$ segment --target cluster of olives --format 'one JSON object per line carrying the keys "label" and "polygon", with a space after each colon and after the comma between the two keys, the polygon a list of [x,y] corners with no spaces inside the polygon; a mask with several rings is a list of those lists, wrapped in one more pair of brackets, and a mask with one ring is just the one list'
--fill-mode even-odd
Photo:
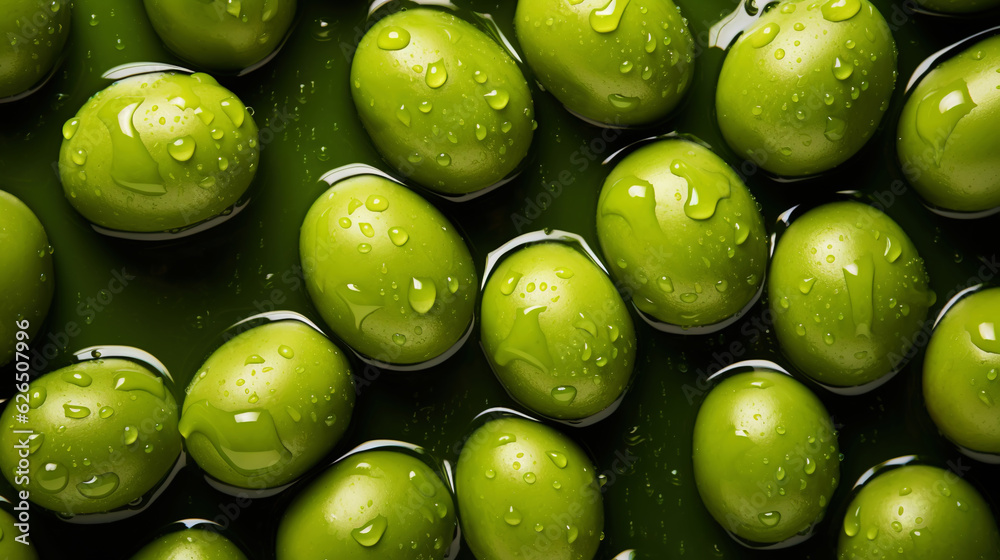
{"label": "cluster of olives", "polygon": [[[365,165],[336,169],[301,223],[299,249],[309,295],[331,336],[299,315],[271,314],[219,345],[194,375],[179,406],[169,374],[152,359],[92,353],[32,381],[25,392],[34,423],[24,445],[36,466],[30,477],[17,477],[21,434],[0,433],[0,470],[37,505],[68,516],[137,512],[158,496],[189,455],[217,488],[273,494],[299,482],[342,442],[356,403],[352,359],[392,370],[415,371],[446,361],[478,330],[486,360],[511,398],[547,423],[509,411],[481,418],[462,449],[454,477],[417,447],[362,444],[311,480],[287,509],[277,532],[278,559],[337,558],[442,559],[451,553],[459,532],[477,558],[594,558],[603,536],[602,488],[592,459],[554,425],[586,425],[612,414],[628,390],[639,354],[633,314],[660,331],[690,335],[717,332],[741,318],[765,292],[780,347],[809,385],[847,395],[868,391],[889,380],[909,359],[935,299],[923,261],[904,230],[882,211],[855,199],[785,214],[780,234],[769,238],[759,207],[743,178],[706,144],[680,135],[641,142],[619,156],[600,190],[595,219],[601,256],[574,234],[540,231],[511,241],[492,255],[481,276],[461,232],[408,182],[455,202],[484,195],[520,173],[537,127],[531,90],[516,57],[476,26],[440,9],[418,8],[387,15],[366,31],[353,58],[349,86],[358,115],[384,161],[405,180]],[[68,202],[99,230],[111,234],[195,233],[247,203],[261,154],[253,112],[209,74],[177,71],[130,75],[94,95],[64,127],[58,170]],[[716,107],[720,130],[731,149],[778,177],[806,178],[848,162],[877,130],[897,83],[896,46],[886,21],[869,0],[783,1],[763,11],[729,49],[719,79]],[[693,430],[697,488],[710,514],[734,537],[750,547],[791,546],[812,536],[841,481],[838,434],[822,402],[808,386],[774,364],[753,362],[716,373]],[[670,0],[520,0],[515,17],[517,40],[533,76],[574,115],[599,127],[658,126],[677,110],[692,82],[695,44],[680,9]],[[935,212],[974,218],[1000,209],[1000,173],[988,141],[1000,92],[995,77],[1000,45],[995,37],[977,42],[930,71],[911,90],[899,124],[898,157],[908,178]],[[944,557],[961,541],[967,558],[998,558],[1000,535],[988,505],[971,485],[936,468],[909,461],[872,470],[843,517],[840,558]],[[938,320],[923,365],[927,408],[943,434],[972,458],[1000,457],[999,346],[994,328],[1000,289],[964,293]],[[241,74],[274,57],[294,21],[295,0],[144,1],[152,26],[175,55],[203,71]],[[22,202],[0,190],[0,363],[12,361],[22,320],[33,334],[45,318],[53,296],[53,250],[40,222]],[[0,51],[0,95],[12,102],[40,86],[56,66],[69,29],[68,2],[45,4],[46,41]],[[151,543],[134,558],[246,558],[236,546],[209,530],[192,525]],[[927,9],[958,12],[984,9],[998,2],[925,1]],[[31,17],[37,3],[17,0],[0,8],[1,21]],[[1,418],[12,429],[19,409],[12,402]],[[0,526],[13,534],[13,519],[2,512]]]}

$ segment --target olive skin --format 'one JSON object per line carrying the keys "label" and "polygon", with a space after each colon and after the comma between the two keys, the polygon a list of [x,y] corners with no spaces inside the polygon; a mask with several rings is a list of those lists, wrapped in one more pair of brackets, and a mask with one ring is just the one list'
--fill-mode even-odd
{"label": "olive skin", "polygon": [[207,74],[150,73],[126,78],[97,93],[64,125],[59,170],[65,195],[74,208],[93,223],[109,229],[133,232],[158,232],[186,227],[219,215],[238,201],[248,188],[256,172],[259,155],[258,130],[251,116],[241,101]]}
{"label": "olive skin", "polygon": [[939,560],[980,560],[1000,558],[1000,534],[988,504],[974,487],[952,472],[930,466],[908,465],[879,474],[865,484],[850,503],[844,516],[838,544],[838,560]]}
{"label": "olive skin", "polygon": [[618,127],[649,124],[666,118],[679,104],[692,82],[694,63],[694,44],[685,19],[672,0],[641,0],[617,3],[618,9],[608,10],[608,0],[583,0],[579,2],[567,2],[563,0],[519,0],[515,17],[516,34],[528,63],[539,80],[568,110],[590,121]]}
{"label": "olive skin", "polygon": [[215,531],[196,528],[191,528],[174,532],[161,537],[147,545],[129,560],[246,560],[247,558],[233,543]]}
{"label": "olive skin", "polygon": [[779,238],[772,259],[768,292],[777,337],[783,351],[802,373],[827,386],[854,387],[872,382],[897,369],[911,350],[914,337],[921,329],[929,307],[935,300],[923,262],[907,235],[891,218],[875,208],[856,202],[837,202],[826,204],[797,217]]}
{"label": "olive skin", "polygon": [[664,140],[642,147],[618,163],[605,181],[598,204],[597,217],[598,237],[614,278],[631,289],[634,306],[662,322],[685,327],[716,324],[740,312],[756,295],[764,281],[767,259],[767,238],[762,216],[752,195],[735,172],[721,159],[704,146],[685,140]]}
{"label": "olive skin", "polygon": [[593,560],[598,549],[604,524],[603,500],[593,464],[584,451],[564,435],[542,424],[521,418],[500,418],[488,422],[472,434],[461,451],[456,473],[456,482],[463,537],[478,560],[499,559],[544,558],[552,560]]}
{"label": "olive skin", "polygon": [[717,87],[716,107],[720,128],[727,142],[739,155],[752,160],[764,169],[780,176],[807,176],[830,169],[844,162],[861,149],[877,128],[889,103],[896,81],[896,48],[889,26],[875,7],[867,0],[826,0],[822,2],[792,0],[783,2],[766,13],[735,42],[725,59]]}
{"label": "olive skin", "polygon": [[521,404],[546,417],[571,420],[587,418],[608,408],[623,394],[630,380],[635,363],[636,343],[634,327],[626,306],[608,277],[585,255],[571,246],[549,242],[518,249],[499,264],[488,281],[482,297],[482,345],[491,366],[506,389]]}
{"label": "olive skin", "polygon": [[[0,250],[0,345],[0,367],[14,359],[17,342],[22,341],[29,344],[45,318],[51,305],[54,289],[52,251],[45,229],[31,210],[15,196],[0,190]],[[26,337],[18,334],[23,321],[27,321]],[[25,348],[23,354],[28,354]]]}
{"label": "olive skin", "polygon": [[22,534],[20,530],[13,525],[18,521],[12,515],[5,510],[0,509],[0,558],[12,560],[38,560],[39,557],[36,550],[29,537],[29,544],[23,544],[15,539]]}
{"label": "olive skin", "polygon": [[[41,376],[30,383],[28,396],[31,435],[15,434],[10,430],[22,425],[14,420],[17,413],[14,401],[9,402],[0,420],[6,429],[0,433],[0,469],[17,490],[29,490],[31,501],[44,508],[64,514],[84,514],[106,512],[120,508],[142,497],[159,484],[173,467],[181,451],[181,438],[177,430],[177,405],[163,378],[134,362],[115,358],[82,362]],[[16,471],[19,458],[15,445],[19,445],[27,439],[32,472],[26,484],[21,484]]]}
{"label": "olive skin", "polygon": [[730,532],[753,543],[779,543],[807,530],[822,518],[839,481],[839,455],[837,437],[826,409],[814,394],[790,376],[770,371],[756,371],[737,374],[724,380],[711,390],[699,410],[695,425],[693,455],[696,484],[704,504],[716,521]]}
{"label": "olive skin", "polygon": [[341,560],[441,560],[449,550],[456,530],[456,512],[452,496],[442,480],[421,460],[398,451],[375,450],[351,454],[328,469],[299,494],[283,516],[277,535],[277,560],[316,560],[334,558]]}
{"label": "olive skin", "polygon": [[0,4],[0,37],[5,38],[0,43],[0,100],[23,94],[41,83],[52,71],[62,55],[71,28],[71,0],[6,0]]}
{"label": "olive skin", "polygon": [[532,98],[524,77],[515,62],[496,42],[470,24],[450,14],[430,9],[418,8],[398,12],[377,22],[363,37],[355,53],[351,68],[351,90],[357,111],[375,146],[386,161],[406,177],[434,191],[451,195],[464,195],[496,184],[515,171],[528,152],[535,126]]}
{"label": "olive skin", "polygon": [[188,2],[173,0],[144,0],[144,6],[155,31],[171,52],[203,69],[235,72],[251,67],[265,59],[282,44],[295,16],[296,0],[242,0],[238,2],[215,0]]}
{"label": "olive skin", "polygon": [[996,0],[916,0],[918,4],[930,10],[943,13],[964,14],[972,13],[982,11],[1000,6],[1000,1]]}
{"label": "olive skin", "polygon": [[1000,37],[994,36],[981,41],[942,63],[924,76],[912,92],[903,110],[899,123],[897,149],[902,168],[913,186],[927,202],[942,209],[964,212],[986,211],[1000,206],[1000,167],[990,146],[1000,120],[1000,90],[996,89],[995,69],[1000,63]]}
{"label": "olive skin", "polygon": [[280,321],[259,326],[238,335],[218,348],[201,367],[188,387],[179,427],[191,455],[201,468],[218,480],[243,488],[271,488],[293,481],[321,460],[338,442],[349,424],[356,396],[348,360],[335,345],[314,329],[298,321]]}
{"label": "olive skin", "polygon": [[924,358],[923,375],[923,392],[928,411],[937,426],[948,439],[965,448],[982,453],[1000,454],[1000,410],[995,406],[1000,400],[1000,383],[997,378],[1000,367],[1000,347],[996,340],[994,323],[1000,315],[1000,288],[993,288],[969,295],[955,304],[936,326]]}
{"label": "olive skin", "polygon": [[373,175],[361,175],[340,181],[319,197],[310,209],[301,227],[300,252],[308,291],[319,312],[336,335],[356,351],[385,363],[415,364],[436,358],[454,346],[466,332],[473,318],[477,287],[476,274],[471,255],[463,239],[446,218],[431,204],[408,189],[392,181]]}

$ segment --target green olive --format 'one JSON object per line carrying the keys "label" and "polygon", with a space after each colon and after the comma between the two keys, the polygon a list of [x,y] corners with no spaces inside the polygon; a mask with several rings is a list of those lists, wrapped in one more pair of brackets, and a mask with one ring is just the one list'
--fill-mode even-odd
{"label": "green olive", "polygon": [[738,154],[756,162],[762,168],[781,176],[805,176],[828,170],[844,162],[861,149],[877,128],[887,108],[896,81],[896,48],[888,23],[869,0],[786,0],[768,11],[736,41],[725,59],[717,87],[716,107],[721,130],[727,142]]}
{"label": "green olive", "polygon": [[925,200],[942,209],[963,212],[985,211],[1000,207],[1000,165],[990,147],[1000,120],[996,115],[1000,107],[1000,91],[996,87],[995,70],[1000,63],[1000,37],[995,36],[981,41],[942,63],[924,76],[911,93],[900,117],[897,148],[903,170],[912,184]]}
{"label": "green olive", "polygon": [[200,467],[218,480],[243,488],[272,488],[293,481],[321,460],[338,442],[349,424],[355,401],[355,389],[348,361],[339,349],[319,332],[299,321],[280,321],[253,328],[236,336],[217,349],[202,366],[188,387],[179,428],[186,441],[188,451]]}
{"label": "green olive", "polygon": [[70,0],[4,0],[0,5],[0,89],[0,99],[15,97],[28,92],[43,82],[52,72],[63,52],[70,30],[72,4]]}
{"label": "green olive", "polygon": [[64,139],[60,153],[59,169],[64,191],[71,205],[91,222],[109,229],[133,232],[155,232],[187,227],[218,215],[236,203],[248,188],[256,172],[259,154],[257,128],[248,110],[235,95],[206,74],[153,73],[129,77],[113,84],[90,99],[62,129]]}
{"label": "green olive", "polygon": [[838,545],[838,560],[939,560],[976,560],[1000,558],[1000,533],[990,507],[976,489],[953,472],[929,466],[910,465],[893,469],[878,475],[863,485],[848,507],[844,517]]}
{"label": "green olive", "polygon": [[432,190],[452,195],[464,195],[496,184],[515,171],[528,152],[535,126],[531,94],[518,66],[499,45],[477,28],[450,14],[430,9],[417,8],[402,11],[379,20],[364,36],[355,53],[351,69],[352,94],[359,116],[375,145],[387,162],[406,176]]}
{"label": "green olive", "polygon": [[762,216],[753,197],[740,178],[725,162],[705,147],[690,141],[676,139],[656,142],[633,152],[616,165],[605,181],[598,204],[597,233],[614,278],[630,287],[635,307],[662,322],[685,327],[712,325],[738,314],[757,296],[764,281],[767,259],[767,238]]}
{"label": "green olive", "polygon": [[416,364],[437,358],[455,346],[470,328],[477,291],[477,281],[472,259],[464,240],[445,217],[430,203],[398,183],[373,175],[360,175],[340,181],[319,197],[310,209],[301,227],[300,250],[309,294],[326,322],[336,334],[356,351],[384,363],[399,364]]}
{"label": "green olive", "polygon": [[536,558],[567,560],[592,560],[597,553],[604,527],[603,500],[593,463],[580,447],[559,432],[539,423],[520,418],[503,418],[489,421],[472,434],[462,449],[456,472],[456,481],[463,537],[478,560]]}
{"label": "green olive", "polygon": [[191,528],[174,532],[157,539],[146,546],[129,560],[246,560],[247,558],[236,545],[217,532],[198,528]]}
{"label": "green olive", "polygon": [[612,2],[608,0],[519,0],[514,23],[517,36],[528,63],[543,85],[571,111],[589,120],[615,126],[643,125],[661,120],[677,107],[692,82],[694,62],[694,41],[678,8],[672,0],[641,0]]}
{"label": "green olive", "polygon": [[548,417],[572,420],[588,418],[609,408],[625,393],[635,364],[636,344],[634,328],[626,306],[607,275],[583,253],[567,244],[550,242],[530,246],[516,251],[501,262],[493,272],[484,290],[482,302],[482,344],[490,364],[509,393],[524,406]]}
{"label": "green olive", "polygon": [[930,10],[944,13],[967,14],[986,10],[1000,5],[1000,0],[915,0],[918,4]]}
{"label": "green olive", "polygon": [[826,409],[816,396],[800,383],[782,373],[761,370],[733,375],[712,388],[699,410],[695,425],[693,454],[696,483],[703,502],[717,522],[733,534],[752,543],[766,544],[783,542],[799,534],[808,534],[814,524],[822,519],[829,501],[839,483],[839,454],[836,433]]}
{"label": "green olive", "polygon": [[200,0],[195,2],[171,0],[144,0],[145,9],[154,29],[169,49],[183,59],[203,68],[212,70],[239,71],[253,66],[266,59],[282,44],[295,16],[296,0]]}
{"label": "green olive", "polygon": [[935,295],[929,288],[923,261],[907,235],[891,218],[875,208],[856,202],[835,202],[818,207],[794,219],[785,233],[780,236],[772,259],[768,292],[775,330],[783,351],[804,374],[825,385],[839,387],[854,387],[869,384],[898,369],[911,354]]}
{"label": "green olive", "polygon": [[[0,189],[0,248],[0,305],[0,366],[7,364],[14,358],[18,341],[30,345],[47,314],[53,297],[54,288],[52,251],[45,229],[29,208],[17,198]],[[25,334],[19,335],[22,330]]]}
{"label": "green olive", "polygon": [[30,535],[26,540],[16,540],[20,538],[25,539],[25,535],[14,525],[18,521],[10,514],[6,510],[0,509],[0,558],[12,560],[38,560],[39,556],[33,544],[31,544]]}
{"label": "green olive", "polygon": [[421,460],[400,451],[374,450],[353,454],[336,463],[298,495],[283,517],[277,534],[277,560],[319,560],[324,559],[351,560],[442,560],[450,549],[456,529],[456,511],[450,491],[438,476]]}
{"label": "green olive", "polygon": [[[137,363],[116,358],[82,362],[41,376],[30,383],[27,417],[32,434],[16,434],[11,430],[23,425],[16,421],[18,401],[10,401],[0,418],[5,429],[0,434],[0,469],[16,489],[29,491],[31,501],[40,506],[63,514],[84,514],[112,511],[140,499],[162,481],[174,466],[182,447],[177,427],[177,407],[173,396],[161,377]],[[26,449],[29,468],[26,476],[19,469],[20,449]]]}
{"label": "green olive", "polygon": [[1000,454],[1000,382],[997,377],[1000,366],[1000,344],[997,339],[1000,322],[1000,287],[976,292],[960,300],[952,307],[936,326],[925,356],[923,371],[923,391],[927,408],[936,425],[947,438],[961,446],[976,452]]}

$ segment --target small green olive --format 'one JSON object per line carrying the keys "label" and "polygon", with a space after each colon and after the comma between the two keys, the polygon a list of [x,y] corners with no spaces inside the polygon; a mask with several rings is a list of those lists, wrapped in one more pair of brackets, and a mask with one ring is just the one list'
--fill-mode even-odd
{"label": "small green olive", "polygon": [[133,232],[156,232],[186,227],[216,216],[234,205],[248,188],[256,172],[259,154],[257,128],[248,110],[235,95],[206,74],[153,73],[129,77],[113,84],[90,99],[62,129],[64,139],[60,153],[59,169],[64,191],[71,205],[91,222],[109,229]]}
{"label": "small green olive", "polygon": [[559,432],[542,424],[521,418],[502,418],[487,422],[470,436],[462,449],[456,472],[456,481],[463,537],[478,560],[544,558],[575,560],[592,560],[597,553],[604,527],[603,499],[592,461],[574,442]]}
{"label": "small green olive", "polygon": [[515,171],[528,152],[535,126],[532,98],[526,81],[517,65],[499,45],[476,27],[450,14],[432,9],[416,8],[402,11],[379,20],[363,37],[354,56],[351,69],[352,94],[359,116],[375,145],[387,162],[406,176],[432,190],[453,195],[463,195],[494,185]]}
{"label": "small green olive", "polygon": [[[18,522],[14,517],[5,510],[0,509],[0,558],[12,560],[39,560],[38,554],[30,539],[30,534],[24,535],[14,524]],[[26,542],[18,539],[23,539],[27,537]]]}
{"label": "small green olive", "polygon": [[267,488],[280,486],[296,479],[322,459],[338,442],[349,424],[356,396],[348,360],[336,346],[313,328],[296,321],[281,321],[256,327],[238,335],[218,348],[201,367],[187,389],[179,429],[186,441],[188,451],[201,468],[217,479],[243,488]]}
{"label": "small green olive", "polygon": [[923,392],[928,411],[938,427],[948,439],[970,450],[983,453],[1000,454],[1000,387],[998,372],[1000,368],[1000,343],[996,340],[1000,323],[1000,287],[974,293],[958,301],[937,324],[926,352],[923,370]]}
{"label": "small green olive", "polygon": [[532,410],[552,418],[579,420],[592,416],[610,407],[624,392],[630,380],[636,359],[636,344],[634,328],[626,306],[605,273],[580,251],[566,244],[550,242],[530,246],[516,251],[499,264],[485,287],[482,302],[482,343],[489,362],[504,386],[516,400]]}
{"label": "small green olive", "polygon": [[735,172],[721,159],[702,145],[684,140],[663,140],[640,148],[618,163],[605,181],[598,204],[597,233],[614,278],[630,287],[635,307],[662,322],[685,327],[717,324],[740,312],[758,293],[764,281],[767,259],[767,238],[762,216],[752,195]]}
{"label": "small green olive", "polygon": [[827,386],[850,387],[866,385],[898,369],[910,354],[928,311],[936,298],[930,289],[923,261],[907,235],[890,217],[873,207],[856,202],[837,202],[820,206],[794,219],[785,233],[780,236],[772,259],[769,282],[770,307],[774,315],[774,327],[783,351],[804,374]]}
{"label": "small green olive", "polygon": [[[0,359],[0,367],[14,359],[17,342],[23,342],[29,346],[47,314],[53,297],[54,288],[52,251],[45,229],[29,208],[17,198],[0,189],[0,284]],[[25,334],[19,335],[22,330]]]}
{"label": "small green olive", "polygon": [[157,539],[146,546],[129,560],[248,560],[236,545],[217,532],[198,528],[190,528],[171,533]]}
{"label": "small green olive", "polygon": [[473,261],[465,242],[447,219],[430,203],[398,183],[373,175],[360,175],[340,181],[319,197],[310,209],[301,227],[300,252],[309,294],[326,322],[336,334],[356,351],[385,363],[416,364],[437,358],[457,344],[470,328],[478,289]]}
{"label": "small green olive", "polygon": [[866,482],[848,506],[840,532],[837,560],[927,559],[976,560],[1000,558],[1000,533],[990,507],[976,489],[953,472],[929,466],[912,465],[892,469]]}
{"label": "small green olive", "polygon": [[786,0],[768,11],[736,41],[725,59],[717,87],[716,108],[721,130],[727,142],[738,154],[755,162],[762,168],[782,176],[806,176],[830,169],[844,162],[860,150],[876,130],[889,104],[896,80],[896,47],[888,23],[869,0]]}
{"label": "small green olive", "polygon": [[515,17],[516,34],[528,63],[543,85],[571,111],[589,120],[615,126],[644,125],[663,119],[677,107],[692,82],[694,63],[694,42],[679,9],[672,0],[641,1],[579,0],[519,0]]}
{"label": "small green olive", "polygon": [[338,462],[302,491],[285,513],[277,532],[277,560],[442,560],[449,551],[456,529],[456,511],[450,491],[438,476],[421,460],[399,451],[375,450],[353,454]]}
{"label": "small green olive", "polygon": [[693,454],[696,483],[703,502],[717,522],[735,535],[753,543],[764,544],[781,542],[809,531],[813,524],[821,520],[839,481],[839,454],[836,433],[825,407],[811,391],[788,375],[770,371],[757,371],[750,373],[740,373],[726,379],[711,390],[699,410],[695,425]]}
{"label": "small green olive", "polygon": [[170,50],[181,58],[205,69],[229,71],[238,71],[251,67],[265,59],[282,44],[295,16],[296,0],[200,0],[196,2],[181,2],[174,0],[144,0],[145,8],[154,29]]}
{"label": "small green olive", "polygon": [[900,117],[897,148],[903,170],[910,182],[926,201],[942,209],[963,212],[985,211],[1000,207],[1000,164],[992,147],[997,128],[1000,123],[997,113],[1000,108],[1000,91],[996,86],[995,70],[1000,64],[1000,37],[995,36],[981,41],[942,63],[923,77],[911,93]]}
{"label": "small green olive", "polygon": [[[0,432],[0,470],[16,488],[28,490],[32,502],[53,511],[66,514],[84,514],[112,511],[141,498],[161,482],[173,467],[181,451],[181,437],[177,430],[177,407],[173,396],[161,377],[135,362],[113,358],[82,362],[44,375],[30,383],[28,402],[31,434],[15,434],[10,428]],[[21,426],[16,420],[18,401],[10,401],[0,418],[5,427]],[[18,475],[19,449],[27,449],[30,466],[29,476]]]}
{"label": "small green olive", "polygon": [[72,4],[70,0],[4,0],[0,5],[0,79],[0,99],[17,96],[36,87],[50,74],[62,55],[70,30]]}

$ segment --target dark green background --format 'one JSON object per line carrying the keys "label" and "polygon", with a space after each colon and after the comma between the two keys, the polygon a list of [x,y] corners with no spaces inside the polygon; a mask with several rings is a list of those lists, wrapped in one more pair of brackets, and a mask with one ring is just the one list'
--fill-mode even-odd
{"label": "dark green background", "polygon": [[[216,344],[220,332],[278,294],[287,299],[276,306],[319,318],[297,277],[298,227],[311,203],[327,186],[316,181],[325,170],[361,161],[384,168],[354,112],[348,88],[349,53],[363,32],[367,7],[363,1],[300,0],[299,18],[284,49],[270,64],[244,77],[219,77],[253,109],[259,127],[279,130],[263,150],[255,199],[242,215],[207,233],[169,243],[147,244],[102,237],[66,203],[54,167],[61,141],[60,128],[89,97],[108,84],[99,76],[113,66],[134,61],[177,61],[163,49],[138,1],[76,0],[68,55],[54,79],[29,99],[0,107],[0,187],[22,198],[45,224],[55,249],[56,294],[52,309],[36,340],[40,346],[72,320],[82,331],[67,342],[70,351],[93,345],[123,344],[143,348],[163,360],[182,388]],[[586,446],[609,477],[605,502],[607,535],[599,559],[634,547],[642,558],[830,558],[850,488],[860,474],[878,462],[904,454],[920,454],[941,467],[961,456],[938,435],[921,402],[919,360],[887,385],[863,397],[845,398],[817,390],[841,426],[842,482],[823,525],[811,542],[784,552],[751,552],[734,543],[712,520],[700,502],[692,477],[691,432],[700,397],[692,405],[684,391],[737,340],[747,350],[739,359],[764,358],[786,364],[760,320],[764,307],[759,302],[744,320],[716,335],[693,338],[662,334],[638,323],[640,354],[633,387],[616,415],[590,428],[565,430]],[[714,89],[725,52],[706,48],[708,28],[737,5],[733,0],[678,0],[699,43],[694,87],[672,120],[651,129],[613,133],[610,145],[598,140],[602,131],[571,117],[552,97],[533,86],[539,125],[525,171],[516,181],[480,199],[459,205],[430,197],[464,231],[480,270],[488,252],[518,233],[512,214],[525,214],[526,199],[535,200],[564,170],[572,180],[523,231],[548,227],[578,232],[596,246],[594,215],[599,188],[608,170],[598,162],[635,139],[675,130],[699,136],[735,167],[741,163],[722,141],[714,117]],[[976,278],[981,258],[994,259],[999,216],[969,223],[942,219],[927,211],[909,188],[902,195],[886,194],[901,176],[894,158],[893,133],[906,82],[917,65],[931,53],[995,23],[996,16],[955,19],[908,13],[903,2],[874,1],[892,25],[899,49],[900,83],[881,129],[860,154],[839,169],[815,179],[783,185],[757,172],[746,181],[763,206],[769,228],[781,211],[798,203],[827,201],[836,190],[858,189],[893,199],[887,211],[911,236],[926,261],[939,299],[934,316],[953,290]],[[368,439],[395,438],[423,445],[441,458],[453,461],[473,415],[488,407],[513,405],[491,373],[475,339],[456,356],[433,370],[411,375],[385,373],[362,389],[349,432],[330,458]],[[32,536],[44,558],[117,558],[129,555],[174,520],[218,516],[234,499],[209,488],[196,466],[188,466],[150,511],[121,523],[94,526],[67,524],[33,507]],[[261,499],[240,510],[226,533],[254,558],[273,558],[273,539],[284,500]],[[475,11],[491,13],[510,38],[515,1],[456,0],[463,18]],[[1000,492],[996,468],[961,458],[962,473],[996,505]],[[102,310],[88,304],[123,267],[136,278]],[[13,371],[3,371],[5,394],[12,392]],[[627,468],[611,471],[620,457],[630,457]],[[4,480],[0,494],[12,495]]]}

